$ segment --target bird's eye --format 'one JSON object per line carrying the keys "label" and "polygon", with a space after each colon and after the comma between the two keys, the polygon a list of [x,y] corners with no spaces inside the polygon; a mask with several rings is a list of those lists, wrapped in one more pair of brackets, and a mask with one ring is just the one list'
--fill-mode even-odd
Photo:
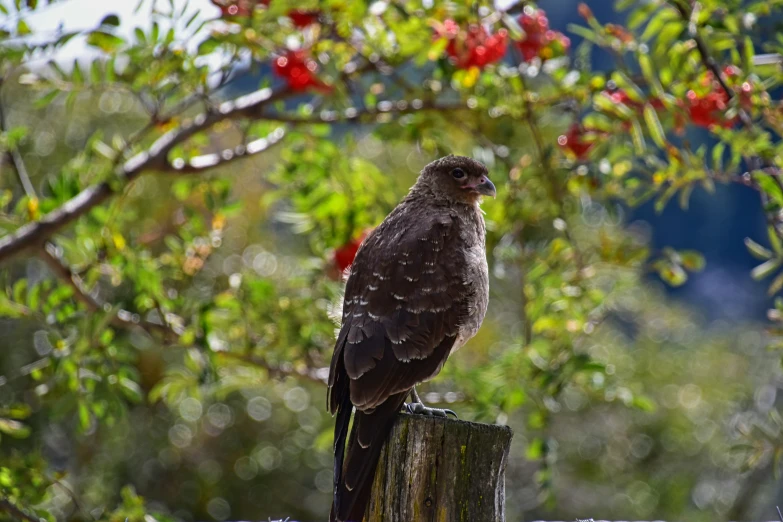
{"label": "bird's eye", "polygon": [[460,168],[456,168],[451,171],[451,175],[456,179],[460,179],[464,177],[465,175],[465,171]]}

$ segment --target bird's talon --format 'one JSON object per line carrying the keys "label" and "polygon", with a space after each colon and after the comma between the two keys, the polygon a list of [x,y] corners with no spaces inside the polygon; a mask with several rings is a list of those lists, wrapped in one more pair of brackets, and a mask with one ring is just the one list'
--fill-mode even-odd
{"label": "bird's talon", "polygon": [[458,418],[457,414],[453,411],[448,409],[431,408],[419,403],[406,403],[405,408],[408,413],[421,415],[432,416],[442,418],[447,418],[448,415],[452,415],[454,418]]}

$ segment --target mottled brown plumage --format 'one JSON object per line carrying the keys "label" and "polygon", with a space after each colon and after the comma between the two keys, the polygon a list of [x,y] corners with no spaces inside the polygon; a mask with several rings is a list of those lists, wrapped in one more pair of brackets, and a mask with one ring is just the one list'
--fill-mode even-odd
{"label": "mottled brown plumage", "polygon": [[[335,429],[335,494],[330,521],[361,522],[368,500],[371,485],[383,443],[406,397],[414,386],[437,375],[450,354],[476,333],[485,315],[488,299],[488,276],[485,249],[485,227],[479,204],[482,195],[496,195],[483,165],[467,157],[447,156],[426,166],[407,196],[365,240],[355,258],[345,291],[342,321],[330,368],[328,406],[332,414],[337,414]],[[347,430],[354,407],[356,411],[350,437]]]}

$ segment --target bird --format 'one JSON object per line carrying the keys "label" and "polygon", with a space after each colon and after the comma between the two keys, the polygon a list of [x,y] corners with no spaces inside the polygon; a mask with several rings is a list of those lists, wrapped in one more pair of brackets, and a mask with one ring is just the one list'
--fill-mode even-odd
{"label": "bird", "polygon": [[[426,165],[407,194],[385,219],[365,239],[357,251],[347,279],[343,300],[342,318],[331,361],[328,381],[327,408],[335,418],[334,437],[334,495],[329,522],[362,522],[382,447],[408,395],[413,403],[404,406],[408,412],[444,416],[451,411],[426,407],[418,397],[414,386],[436,376],[450,355],[477,333],[485,316],[489,298],[489,282],[485,246],[486,229],[480,204],[483,196],[496,197],[496,189],[483,164],[469,157],[448,155]],[[354,411],[350,436],[348,429]]]}

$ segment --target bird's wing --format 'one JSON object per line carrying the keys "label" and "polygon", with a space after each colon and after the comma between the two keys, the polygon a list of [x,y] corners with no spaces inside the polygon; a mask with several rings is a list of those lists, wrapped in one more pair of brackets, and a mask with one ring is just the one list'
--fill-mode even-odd
{"label": "bird's wing", "polygon": [[[467,311],[472,285],[467,285],[464,276],[465,257],[458,247],[460,243],[459,229],[447,212],[416,216],[414,209],[404,207],[395,210],[365,241],[357,253],[346,288],[342,324],[331,363],[329,383],[329,408],[337,417],[335,427],[335,497],[330,521],[361,520],[369,497],[369,491],[383,442],[408,391],[416,384],[437,374],[449,355]],[[353,405],[357,408],[350,437],[348,428]]]}
{"label": "bird's wing", "polygon": [[458,247],[460,240],[457,224],[447,212],[418,215],[404,209],[393,214],[367,238],[357,254],[347,286],[344,300],[343,321],[336,348],[340,352],[345,372],[350,381],[350,393],[353,404],[360,410],[371,410],[390,396],[409,389],[417,383],[428,379],[438,372],[448,355],[467,311],[468,294],[473,288],[464,279],[465,256]]}

